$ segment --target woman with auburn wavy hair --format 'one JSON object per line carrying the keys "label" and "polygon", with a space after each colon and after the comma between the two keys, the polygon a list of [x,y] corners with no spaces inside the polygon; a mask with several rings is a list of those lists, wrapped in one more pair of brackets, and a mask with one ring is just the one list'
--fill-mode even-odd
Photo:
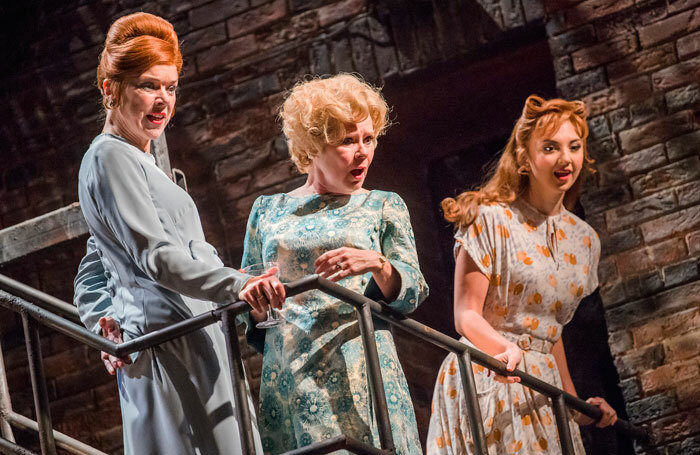
{"label": "woman with auburn wavy hair", "polygon": [[[427,296],[428,288],[420,270],[408,211],[402,199],[396,193],[364,189],[364,181],[374,156],[377,140],[388,124],[388,108],[379,90],[348,74],[302,81],[293,88],[284,103],[280,114],[291,157],[300,172],[307,174],[306,184],[289,192],[260,197],[255,201],[249,217],[242,265],[278,260],[283,281],[293,281],[315,272],[371,299],[388,301],[390,307],[402,313],[412,312]],[[259,423],[265,454],[278,454],[341,435],[375,445],[379,444],[358,321],[354,307],[315,289],[289,298],[285,304],[287,324],[261,332],[250,323],[247,334],[249,342],[264,352],[260,391]],[[415,416],[407,384],[396,351],[392,335],[386,323],[375,321],[375,336],[395,445],[399,455],[420,455],[421,451]],[[253,318],[260,321],[265,315],[251,312]]]}
{"label": "woman with auburn wavy hair", "polygon": [[[463,192],[456,199],[448,198],[441,202],[445,218],[456,226],[454,308],[455,326],[465,342],[504,362],[509,372],[517,368],[576,396],[567,365],[561,336],[562,328],[572,317],[579,301],[598,287],[597,269],[600,250],[599,238],[591,227],[566,209],[576,202],[582,178],[591,162],[586,150],[587,124],[584,104],[580,101],[546,100],[533,95],[528,99],[490,179],[479,190]],[[549,398],[520,385],[518,377],[493,375],[483,367],[472,365],[490,455],[514,453],[523,454],[559,453],[560,447]],[[427,443],[429,455],[458,455],[475,453],[469,425],[456,355],[449,353],[440,370],[433,397],[433,407]],[[600,407],[604,414],[597,426],[612,425],[618,417],[603,398],[593,397],[587,401]],[[578,413],[570,422],[576,453],[585,454],[578,427],[573,423],[590,424],[592,420]]]}
{"label": "woman with auburn wavy hair", "polygon": [[[91,236],[75,282],[75,301],[85,326],[117,343],[146,334],[212,309],[215,305],[244,299],[260,312],[269,304],[281,306],[285,291],[272,269],[260,277],[251,277],[223,265],[214,247],[206,242],[194,200],[158,168],[150,151],[150,142],[160,136],[173,114],[182,59],[173,25],[158,16],[139,12],[117,19],[109,29],[97,72],[97,80],[106,114],[103,132],[94,139],[82,161],[79,176],[79,199]],[[241,453],[238,425],[234,412],[232,383],[223,334],[216,324],[121,360],[102,353],[106,370],[117,375],[123,424],[125,454],[226,454]],[[258,453],[262,450],[256,429],[254,438]]]}

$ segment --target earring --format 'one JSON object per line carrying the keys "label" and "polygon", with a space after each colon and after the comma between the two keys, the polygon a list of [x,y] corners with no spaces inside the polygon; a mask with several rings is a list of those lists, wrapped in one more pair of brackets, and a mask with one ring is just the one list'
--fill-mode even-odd
{"label": "earring", "polygon": [[107,100],[106,106],[108,109],[112,109],[115,107],[116,103],[113,97],[110,95]]}
{"label": "earring", "polygon": [[519,175],[527,175],[530,173],[530,169],[528,165],[526,164],[524,164],[519,167],[517,171]]}

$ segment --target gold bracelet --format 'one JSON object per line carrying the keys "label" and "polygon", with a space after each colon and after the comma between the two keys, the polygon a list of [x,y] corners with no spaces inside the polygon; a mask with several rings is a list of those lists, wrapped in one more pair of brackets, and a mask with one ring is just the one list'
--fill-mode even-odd
{"label": "gold bracelet", "polygon": [[380,271],[384,269],[384,265],[388,262],[388,260],[383,254],[379,253],[379,257],[378,258],[380,262]]}

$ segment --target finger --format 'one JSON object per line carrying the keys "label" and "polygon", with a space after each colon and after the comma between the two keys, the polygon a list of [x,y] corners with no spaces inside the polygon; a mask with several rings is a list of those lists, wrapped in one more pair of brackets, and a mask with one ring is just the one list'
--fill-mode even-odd
{"label": "finger", "polygon": [[321,264],[336,256],[340,253],[340,249],[335,249],[326,252],[321,255],[314,261],[314,265],[317,267]]}
{"label": "finger", "polygon": [[286,297],[286,291],[283,284],[278,280],[276,280],[273,285],[276,296],[279,300],[279,308],[282,308],[283,305]]}
{"label": "finger", "polygon": [[269,305],[275,308],[278,308],[278,302],[273,293],[270,283],[266,281],[262,283],[262,292],[264,295]]}
{"label": "finger", "polygon": [[331,281],[336,282],[349,276],[353,273],[350,269],[345,269],[340,271],[330,278]]}
{"label": "finger", "polygon": [[509,371],[514,371],[515,367],[517,366],[518,361],[519,360],[513,357],[510,357],[507,362],[506,369]]}
{"label": "finger", "polygon": [[115,375],[115,370],[111,364],[108,360],[103,360],[104,365],[107,371],[110,375]]}

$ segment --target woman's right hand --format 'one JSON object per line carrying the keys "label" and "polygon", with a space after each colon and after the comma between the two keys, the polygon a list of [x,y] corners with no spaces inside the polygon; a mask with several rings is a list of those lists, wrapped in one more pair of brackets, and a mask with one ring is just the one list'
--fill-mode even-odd
{"label": "woman's right hand", "polygon": [[265,320],[268,307],[271,306],[278,309],[282,308],[286,295],[284,286],[275,275],[279,272],[276,266],[268,270],[262,275],[253,277],[248,280],[243,288],[239,293],[238,297],[251,305],[251,316],[258,322]]}
{"label": "woman's right hand", "polygon": [[[494,358],[503,362],[506,364],[506,370],[510,372],[514,371],[522,359],[522,351],[518,346],[512,343],[509,343],[504,351],[494,356]],[[495,380],[502,383],[516,383],[522,380],[516,376],[504,376],[496,374],[494,377]]]}
{"label": "woman's right hand", "polygon": [[[119,323],[111,317],[101,317],[98,322],[99,325],[102,331],[102,336],[115,343],[119,344],[123,342],[122,334],[121,332]],[[131,360],[128,356],[123,358],[118,358],[103,351],[101,351],[101,357],[106,369],[110,375],[116,375],[116,369],[121,368],[126,364],[131,364]]]}

